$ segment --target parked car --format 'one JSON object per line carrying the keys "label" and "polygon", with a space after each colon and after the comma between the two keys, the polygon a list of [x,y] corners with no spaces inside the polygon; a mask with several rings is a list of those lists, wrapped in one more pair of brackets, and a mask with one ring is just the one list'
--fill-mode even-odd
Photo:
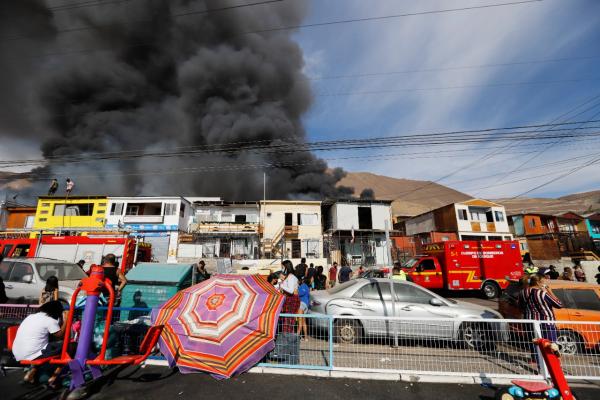
{"label": "parked car", "polygon": [[[460,340],[470,347],[479,349],[488,348],[499,338],[503,331],[503,324],[499,322],[494,323],[490,321],[501,318],[500,314],[491,309],[472,304],[446,299],[428,290],[408,281],[395,281],[384,278],[359,278],[336,286],[328,290],[311,292],[311,306],[310,313],[317,317],[309,320],[322,329],[328,329],[328,318],[318,318],[318,316],[336,315],[333,325],[335,340],[344,343],[357,343],[364,337],[374,336],[379,337],[389,337],[396,333],[398,337],[455,340]],[[381,318],[363,318],[392,316],[394,307],[398,317],[410,318],[411,320],[394,320],[396,325]],[[391,286],[393,282],[396,302],[392,305]],[[342,316],[350,316],[359,317],[350,319]]]}
{"label": "parked car", "polygon": [[[548,284],[550,292],[556,296],[563,303],[563,308],[554,310],[556,321],[571,321],[575,322],[588,321],[600,322],[600,285],[588,283],[558,280],[549,280]],[[594,349],[600,347],[600,330],[598,325],[591,326],[584,324],[571,324],[567,323],[557,323],[558,334],[557,342],[563,354],[574,354],[589,349]],[[520,282],[512,282],[507,288],[501,297],[499,303],[499,311],[506,319],[522,319],[522,312],[518,305],[518,297],[521,290]],[[524,329],[523,324],[509,324],[509,329],[516,334],[521,334]]]}
{"label": "parked car", "polygon": [[364,278],[368,279],[373,278],[383,278],[387,277],[390,273],[391,269],[386,267],[382,268],[373,268],[369,269],[364,272],[359,276],[356,278]]}
{"label": "parked car", "polygon": [[54,275],[59,279],[59,300],[69,303],[72,295],[74,291],[81,279],[87,276],[78,265],[74,263],[59,260],[44,258],[6,258],[0,264],[0,276],[4,280],[7,296],[10,302],[26,303],[30,304],[37,303],[41,292],[45,286],[47,278]]}

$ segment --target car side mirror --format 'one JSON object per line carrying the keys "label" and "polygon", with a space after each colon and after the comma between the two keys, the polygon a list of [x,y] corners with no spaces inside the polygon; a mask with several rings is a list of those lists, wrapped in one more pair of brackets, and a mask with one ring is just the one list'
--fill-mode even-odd
{"label": "car side mirror", "polygon": [[441,300],[436,298],[432,298],[429,302],[430,305],[435,306],[443,306],[444,304]]}
{"label": "car side mirror", "polygon": [[24,275],[21,279],[21,282],[26,283],[32,283],[33,281],[33,275],[31,274],[26,274],[28,275]]}

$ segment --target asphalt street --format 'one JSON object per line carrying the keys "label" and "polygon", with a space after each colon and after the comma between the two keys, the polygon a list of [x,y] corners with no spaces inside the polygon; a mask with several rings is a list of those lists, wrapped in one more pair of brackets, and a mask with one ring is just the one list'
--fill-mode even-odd
{"label": "asphalt street", "polygon": [[[205,374],[195,374],[183,375],[163,367],[149,366],[145,368],[129,367],[119,373],[100,387],[89,397],[94,400],[139,399],[157,400],[214,399],[284,399],[288,400],[297,399],[337,399],[344,400],[363,399],[465,400],[469,399],[488,400],[494,399],[496,389],[477,385],[414,383],[395,381],[383,381],[348,379],[321,378],[298,376],[259,374],[247,374],[228,380],[218,381]],[[5,377],[0,377],[0,391],[3,400],[33,400],[57,398],[56,394],[51,394],[20,386],[18,382],[22,376],[22,372],[11,372]],[[597,399],[600,395],[600,388],[577,388],[578,399],[588,400]]]}

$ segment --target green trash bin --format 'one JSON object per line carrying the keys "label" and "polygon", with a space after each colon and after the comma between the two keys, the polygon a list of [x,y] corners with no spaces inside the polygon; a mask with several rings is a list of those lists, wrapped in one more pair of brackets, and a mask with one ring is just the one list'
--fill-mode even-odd
{"label": "green trash bin", "polygon": [[[128,283],[123,290],[121,298],[121,308],[153,308],[159,306],[173,296],[177,292],[190,286],[192,281],[192,266],[187,264],[146,263],[139,263],[136,267],[129,271],[126,276]],[[128,311],[122,311],[119,319],[122,321],[134,319],[149,314],[148,312],[133,310]]]}

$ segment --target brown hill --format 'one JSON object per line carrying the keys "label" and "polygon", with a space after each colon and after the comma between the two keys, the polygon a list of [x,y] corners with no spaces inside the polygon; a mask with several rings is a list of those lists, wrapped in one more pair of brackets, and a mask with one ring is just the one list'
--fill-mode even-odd
{"label": "brown hill", "polygon": [[552,198],[529,198],[507,199],[502,199],[494,200],[506,207],[508,214],[512,214],[524,212],[535,212],[549,214],[558,214],[570,211],[582,214],[600,210],[600,190],[585,192],[573,194],[554,199]]}
{"label": "brown hill", "polygon": [[369,188],[373,190],[376,199],[382,199],[393,200],[392,207],[394,216],[414,216],[432,209],[440,207],[450,203],[467,200],[471,198],[471,196],[439,184],[427,181],[412,180],[395,178],[362,172],[348,173],[346,177],[339,182],[339,185],[354,187],[356,195],[360,194],[364,189]]}

